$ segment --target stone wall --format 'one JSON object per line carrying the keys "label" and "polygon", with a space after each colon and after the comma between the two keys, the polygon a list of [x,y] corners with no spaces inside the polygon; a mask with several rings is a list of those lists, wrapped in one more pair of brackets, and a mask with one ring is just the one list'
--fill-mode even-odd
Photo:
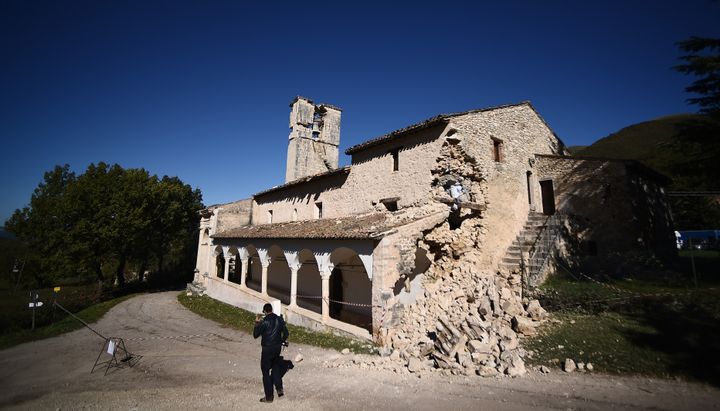
{"label": "stone wall", "polygon": [[217,232],[221,232],[232,228],[247,225],[251,223],[252,213],[252,199],[245,199],[233,202],[216,206],[218,216],[217,227]]}
{"label": "stone wall", "polygon": [[[296,214],[298,221],[316,218],[316,203],[322,203],[323,218],[333,218],[385,210],[385,206],[380,201],[384,199],[398,198],[398,206],[402,208],[421,204],[430,200],[431,168],[435,163],[442,141],[439,137],[444,133],[444,126],[440,125],[398,139],[381,146],[371,148],[353,157],[353,164],[348,175],[340,173],[285,188],[280,191],[272,192],[256,196],[253,214],[253,224],[262,224],[267,222],[268,211],[273,210],[273,222],[282,222],[291,221]],[[399,149],[399,170],[394,172],[391,150]]]}
{"label": "stone wall", "polygon": [[[478,169],[485,181],[484,201],[489,205],[483,216],[482,251],[480,256],[482,264],[488,267],[496,267],[508,247],[522,228],[531,209],[539,209],[539,188],[534,178],[530,188],[534,202],[530,204],[528,197],[527,172],[534,173],[535,154],[560,154],[563,149],[562,143],[529,104],[524,104],[500,109],[467,114],[453,119],[449,127],[456,129],[463,151],[475,160]],[[499,162],[494,159],[494,141],[501,141],[501,158]]]}
{"label": "stone wall", "polygon": [[626,254],[632,252],[649,253],[658,257],[675,255],[675,245],[671,218],[662,187],[662,178],[635,162],[601,159],[548,156],[537,156],[537,170],[539,180],[549,179],[553,181],[558,212],[568,215],[568,231],[575,246],[573,252],[585,259],[603,259],[610,255]]}

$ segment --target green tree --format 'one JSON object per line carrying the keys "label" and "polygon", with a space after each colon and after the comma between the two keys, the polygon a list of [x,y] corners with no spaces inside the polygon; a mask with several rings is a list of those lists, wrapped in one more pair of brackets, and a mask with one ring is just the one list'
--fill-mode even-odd
{"label": "green tree", "polygon": [[179,178],[165,176],[154,186],[154,203],[152,232],[154,233],[151,246],[152,253],[156,260],[158,273],[165,273],[167,269],[166,263],[170,263],[174,270],[189,271],[195,257],[199,216],[197,212],[203,208],[200,190],[194,190],[188,185],[183,183]]}
{"label": "green tree", "polygon": [[29,206],[16,210],[5,224],[5,228],[20,238],[27,246],[27,250],[32,256],[39,257],[40,265],[40,272],[37,278],[39,287],[45,285],[56,277],[71,272],[73,264],[65,252],[65,245],[68,241],[68,233],[72,226],[72,222],[68,217],[67,209],[68,207],[66,194],[69,186],[74,183],[76,179],[75,174],[69,170],[69,165],[55,167],[52,171],[46,172],[42,181],[34,191],[31,197]]}
{"label": "green tree", "polygon": [[698,94],[702,97],[691,98],[687,101],[701,107],[700,113],[720,115],[720,39],[696,37],[694,36],[686,40],[679,42],[678,47],[687,54],[679,58],[686,63],[675,66],[675,69],[683,73],[700,77],[685,89],[689,92]]}
{"label": "green tree", "polygon": [[198,218],[197,211],[203,207],[200,192],[183,183],[176,177],[165,177],[161,180],[142,169],[124,169],[118,165],[102,163],[90,165],[84,173],[77,177],[69,171],[69,166],[59,167],[45,174],[44,180],[34,192],[29,206],[15,212],[5,225],[7,230],[16,234],[41,259],[43,275],[47,282],[55,279],[81,276],[87,279],[93,278],[102,283],[110,272],[120,285],[125,284],[128,267],[134,264],[141,275],[155,262],[156,271],[164,271],[167,259],[173,261],[173,268],[188,269],[179,264],[194,259]]}

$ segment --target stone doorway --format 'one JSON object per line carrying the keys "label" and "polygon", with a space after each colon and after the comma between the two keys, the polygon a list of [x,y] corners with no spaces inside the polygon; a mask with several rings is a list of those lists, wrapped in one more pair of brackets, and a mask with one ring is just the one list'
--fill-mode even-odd
{"label": "stone doorway", "polygon": [[556,210],[555,206],[555,202],[554,189],[552,180],[544,180],[540,182],[541,194],[542,200],[543,214],[548,215],[554,214]]}

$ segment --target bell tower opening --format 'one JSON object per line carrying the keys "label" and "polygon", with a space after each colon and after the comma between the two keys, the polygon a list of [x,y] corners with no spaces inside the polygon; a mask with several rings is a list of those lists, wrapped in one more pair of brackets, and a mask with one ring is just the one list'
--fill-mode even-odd
{"label": "bell tower opening", "polygon": [[296,97],[290,104],[291,109],[289,125],[290,129],[285,182],[293,181],[300,178],[333,170],[338,167],[341,109],[328,104],[321,104],[315,105],[312,100],[302,97]]}

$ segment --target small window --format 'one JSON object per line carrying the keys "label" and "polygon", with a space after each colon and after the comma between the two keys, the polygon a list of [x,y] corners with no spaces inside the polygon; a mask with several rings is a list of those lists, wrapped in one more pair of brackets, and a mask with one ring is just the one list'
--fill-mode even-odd
{"label": "small window", "polygon": [[492,138],[493,146],[493,159],[495,162],[499,162],[503,161],[504,157],[503,148],[503,144],[502,140]]}
{"label": "small window", "polygon": [[389,201],[383,203],[387,211],[397,211],[398,209],[397,201]]}
{"label": "small window", "polygon": [[270,224],[273,222],[273,212],[272,210],[268,210],[267,217],[267,223]]}
{"label": "small window", "polygon": [[292,215],[292,221],[297,221],[298,218],[298,214],[297,209],[294,209]]}
{"label": "small window", "polygon": [[323,206],[322,202],[316,202],[315,205],[316,206],[315,211],[315,217],[318,219],[322,219],[323,217]]}
{"label": "small window", "polygon": [[394,198],[389,198],[381,199],[379,202],[384,205],[387,211],[391,211],[391,212],[399,210],[398,209],[398,201],[401,199],[398,197],[392,197]]}
{"label": "small window", "polygon": [[399,169],[399,149],[395,149],[395,150],[390,151],[391,156],[392,154],[393,164],[393,171],[398,171]]}

